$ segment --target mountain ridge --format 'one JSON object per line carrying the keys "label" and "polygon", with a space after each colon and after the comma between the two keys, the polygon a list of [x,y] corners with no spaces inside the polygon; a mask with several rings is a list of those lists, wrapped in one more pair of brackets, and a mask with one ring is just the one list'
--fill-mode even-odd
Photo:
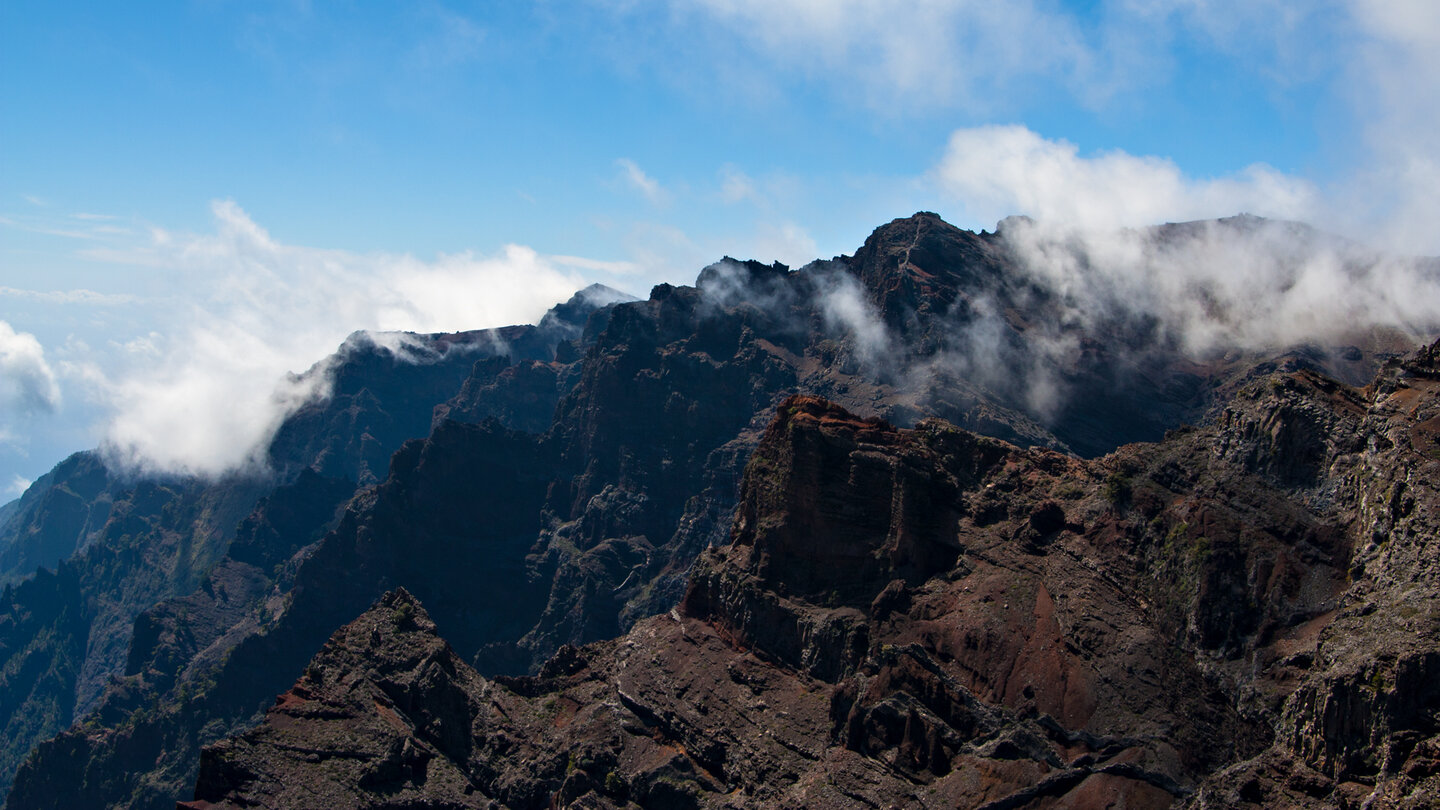
{"label": "mountain ridge", "polygon": [[[375,671],[367,649],[433,650],[435,632],[409,594],[393,592],[335,636],[259,727],[206,750],[192,807],[286,806],[309,794],[358,807],[443,806],[724,807],[784,804],[799,807],[1109,806],[1156,807],[1422,807],[1440,797],[1440,695],[1428,677],[1440,638],[1432,621],[1439,594],[1412,585],[1437,563],[1429,543],[1440,498],[1432,484],[1396,491],[1397,480],[1374,470],[1434,469],[1440,386],[1428,371],[1438,343],[1357,390],[1302,368],[1252,382],[1202,425],[1092,461],[1010,445],[931,420],[903,430],[808,396],[783,402],[749,462],[729,543],[703,552],[678,610],[640,622],[618,639],[562,649],[534,677],[484,679],[459,662]],[[387,702],[362,698],[357,683],[390,696],[402,717],[384,730]]]}
{"label": "mountain ridge", "polygon": [[[527,530],[504,537],[507,578],[529,618],[492,637],[469,629],[455,636],[459,655],[488,674],[533,672],[566,646],[611,638],[681,602],[691,564],[707,548],[727,539],[745,465],[784,396],[797,391],[823,396],[868,416],[910,426],[931,415],[1020,444],[1092,452],[1197,421],[1213,401],[1274,370],[1344,370],[1348,379],[1378,362],[1375,353],[1338,347],[1246,354],[1198,364],[1167,343],[1144,343],[1148,327],[1123,319],[1082,340],[1080,356],[1047,353],[1043,323],[1086,334],[1057,320],[1064,297],[1036,294],[997,234],[969,234],[924,214],[880,226],[857,254],[799,268],[729,260],[702,270],[695,287],[656,286],[647,300],[599,307],[543,334],[535,326],[413,338],[413,351],[454,343],[477,347],[469,351],[433,350],[445,362],[420,365],[373,341],[350,348],[359,362],[340,374],[333,397],[298,411],[271,444],[276,466],[295,476],[288,494],[255,505],[243,543],[229,529],[206,547],[229,551],[160,602],[128,605],[143,632],[106,665],[114,676],[85,723],[35,750],[21,775],[13,807],[104,803],[164,807],[188,787],[199,745],[246,726],[335,629],[398,584],[424,595],[430,612],[449,628],[488,597],[429,555],[408,556],[414,527],[426,526],[437,546],[496,542],[487,518],[447,523],[454,498],[411,498],[499,475],[512,487],[524,478]],[[1058,413],[1035,412],[1030,385],[1049,379],[1070,398]],[[354,587],[329,583],[340,559],[392,562],[359,567]],[[486,461],[498,446],[525,447],[522,461],[495,470]],[[307,515],[287,524],[278,515],[288,497]],[[129,542],[142,549],[157,536],[142,526]],[[6,615],[22,617],[29,608],[13,602]],[[499,355],[497,334],[515,353]],[[423,381],[442,370],[449,382]],[[60,713],[47,734],[68,723]]]}

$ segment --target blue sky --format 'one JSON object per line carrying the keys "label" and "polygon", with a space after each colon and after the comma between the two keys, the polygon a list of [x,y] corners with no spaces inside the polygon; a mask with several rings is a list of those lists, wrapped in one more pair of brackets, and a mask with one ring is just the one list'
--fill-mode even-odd
{"label": "blue sky", "polygon": [[142,464],[210,472],[238,463],[274,421],[272,379],[310,365],[356,328],[458,329],[530,320],[579,284],[600,280],[643,296],[656,281],[691,282],[701,266],[726,254],[795,263],[854,250],[875,225],[926,208],[973,229],[1015,212],[1103,227],[1250,212],[1303,219],[1405,251],[1440,252],[1434,199],[1440,12],[1422,0],[979,2],[836,0],[569,0],[372,3],[214,0],[132,4],[7,1],[0,16],[0,500],[71,452],[103,442]]}

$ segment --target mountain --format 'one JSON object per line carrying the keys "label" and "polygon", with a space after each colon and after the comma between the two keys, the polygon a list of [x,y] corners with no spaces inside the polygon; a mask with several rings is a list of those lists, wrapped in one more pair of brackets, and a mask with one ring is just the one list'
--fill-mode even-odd
{"label": "mountain", "polygon": [[[546,315],[540,325],[435,335],[352,335],[336,354],[306,373],[327,379],[327,395],[303,406],[283,424],[269,447],[270,473],[241,472],[213,480],[108,468],[101,451],[76,454],[40,479],[19,500],[0,532],[0,581],[7,584],[0,601],[0,791],[7,791],[16,767],[36,744],[65,730],[78,718],[128,718],[137,706],[169,693],[203,640],[225,637],[235,620],[249,622],[278,582],[288,582],[290,557],[333,527],[337,510],[361,484],[372,483],[404,440],[428,434],[433,407],[460,388],[478,362],[525,362],[552,357],[560,345],[576,338],[590,314],[624,295],[605,287],[587,289]],[[216,591],[230,595],[226,610],[192,610],[195,601],[212,602]],[[158,639],[177,639],[186,652],[148,649]]]}
{"label": "mountain", "polygon": [[1440,514],[1440,343],[1355,389],[1306,369],[1277,372],[1244,387],[1205,424],[1089,461],[981,437],[932,418],[907,431],[803,395],[783,402],[748,464],[729,543],[702,553],[678,610],[642,621],[618,639],[562,649],[534,677],[486,679],[464,662],[414,595],[394,590],[334,635],[257,728],[205,749],[193,799],[181,807],[829,807],[1430,807],[1440,800],[1440,633],[1433,539]]}
{"label": "mountain", "polygon": [[[55,571],[26,578],[0,600],[0,720],[8,724],[3,774],[18,763],[8,807],[166,807],[189,795],[202,746],[251,726],[335,631],[399,586],[418,600],[476,677],[521,677],[543,671],[563,649],[619,637],[681,603],[707,550],[728,540],[746,466],[781,403],[794,394],[820,396],[862,416],[910,428],[930,417],[1057,458],[1099,457],[1130,441],[1157,441],[1273,371],[1313,370],[1363,385],[1404,336],[1376,331],[1354,344],[1238,347],[1198,355],[1141,308],[1114,305],[1080,319],[1076,296],[1033,271],[1007,231],[974,234],[924,212],[881,226],[856,253],[798,269],[725,259],[703,270],[694,287],[656,286],[645,301],[617,302],[614,292],[593,289],[552,310],[538,325],[433,336],[359,334],[309,372],[328,381],[328,393],[287,418],[270,445],[270,476],[203,481],[109,475],[86,515],[68,524],[31,506],[12,513],[0,536],[58,536],[74,550]],[[1200,229],[1244,239],[1265,223],[1220,221]],[[27,501],[39,502],[70,478],[59,475]]]}

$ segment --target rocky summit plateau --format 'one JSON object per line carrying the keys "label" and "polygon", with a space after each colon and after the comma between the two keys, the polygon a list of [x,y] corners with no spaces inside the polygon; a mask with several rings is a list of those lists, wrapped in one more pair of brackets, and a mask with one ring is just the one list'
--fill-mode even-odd
{"label": "rocky summit plateau", "polygon": [[[693,287],[656,286],[645,300],[591,287],[531,325],[444,335],[356,335],[310,371],[325,392],[290,415],[268,445],[268,470],[212,479],[125,474],[95,451],[67,459],[4,511],[0,532],[0,781],[11,807],[740,808],[1430,807],[1440,805],[1440,357],[1435,324],[1368,323],[1263,341],[1219,290],[1192,284],[1195,298],[1158,308],[1105,273],[1103,254],[1065,245],[1073,278],[1039,270],[1022,219],[977,235],[923,212],[879,227],[855,253],[793,269],[727,258],[703,270]],[[1345,272],[1362,279],[1377,259],[1299,225],[1240,217],[1131,233],[1160,267],[1204,246],[1263,252],[1283,243],[1279,272],[1341,249]],[[1408,262],[1417,278],[1440,274],[1433,260]]]}

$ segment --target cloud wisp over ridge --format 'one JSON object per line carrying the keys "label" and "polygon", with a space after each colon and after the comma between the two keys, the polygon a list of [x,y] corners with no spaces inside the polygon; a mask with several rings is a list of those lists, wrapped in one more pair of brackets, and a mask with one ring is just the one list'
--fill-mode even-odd
{"label": "cloud wisp over ridge", "polygon": [[587,263],[572,256],[556,261],[524,246],[508,245],[492,257],[463,253],[423,260],[410,255],[360,254],[279,243],[232,201],[219,201],[212,205],[216,230],[209,234],[180,234],[157,230],[148,243],[128,249],[92,253],[94,258],[176,268],[199,293],[160,333],[146,337],[150,348],[131,367],[118,372],[94,367],[76,370],[112,408],[102,447],[109,460],[129,470],[210,475],[261,464],[265,447],[282,419],[311,397],[324,395],[325,375],[293,375],[330,354],[355,329],[440,332],[536,321],[545,310],[584,284],[585,278],[569,268]]}
{"label": "cloud wisp over ridge", "polygon": [[991,222],[1016,214],[1033,217],[1041,222],[1083,231],[1145,226],[1162,222],[1221,217],[1244,212],[1285,219],[1309,219],[1319,210],[1319,193],[1311,184],[1262,165],[1252,165],[1231,176],[1204,180],[1188,177],[1172,160],[1151,156],[1135,156],[1118,150],[1082,157],[1077,146],[1062,139],[1046,139],[1022,125],[992,125],[954,131],[935,173],[939,186],[962,206],[969,217]]}

